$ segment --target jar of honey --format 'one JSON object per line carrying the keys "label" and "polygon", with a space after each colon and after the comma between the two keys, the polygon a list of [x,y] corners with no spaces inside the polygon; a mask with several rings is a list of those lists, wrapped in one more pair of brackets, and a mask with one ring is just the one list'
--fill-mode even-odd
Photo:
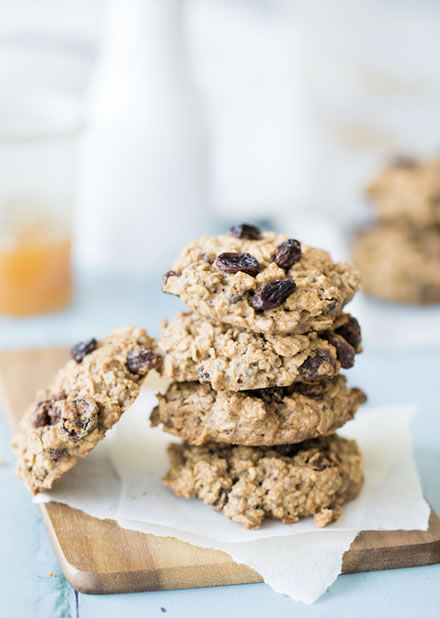
{"label": "jar of honey", "polygon": [[41,93],[17,91],[0,96],[0,314],[18,316],[54,311],[68,305],[72,294],[71,253],[72,223],[72,206],[75,193],[77,146],[82,127],[75,104],[68,97],[50,92]]}

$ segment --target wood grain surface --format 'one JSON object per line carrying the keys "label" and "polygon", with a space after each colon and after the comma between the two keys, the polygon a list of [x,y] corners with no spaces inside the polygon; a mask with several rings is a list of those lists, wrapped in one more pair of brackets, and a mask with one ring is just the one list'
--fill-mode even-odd
{"label": "wood grain surface", "polygon": [[[258,582],[263,581],[256,572],[247,567],[234,563],[229,555],[222,552],[200,548],[172,538],[165,538],[122,529],[112,520],[102,521],[62,504],[50,503],[39,506],[50,539],[66,578],[77,591],[94,594],[117,593],[199,587]],[[343,558],[343,572],[348,573],[425,565],[440,562],[440,519],[432,511],[429,531],[375,531],[361,532]],[[36,349],[0,352],[0,395],[12,432],[26,407],[32,400],[35,391],[44,385],[57,368],[65,362],[69,353],[63,348]]]}

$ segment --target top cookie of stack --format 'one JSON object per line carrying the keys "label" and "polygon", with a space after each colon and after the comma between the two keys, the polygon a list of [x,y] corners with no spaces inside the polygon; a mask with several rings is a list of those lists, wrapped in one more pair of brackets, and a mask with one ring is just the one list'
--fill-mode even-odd
{"label": "top cookie of stack", "polygon": [[346,303],[350,301],[359,286],[359,277],[348,263],[334,263],[327,252],[304,245],[284,235],[260,231],[257,227],[244,224],[231,228],[230,234],[217,237],[206,237],[192,243],[184,249],[170,271],[164,277],[163,291],[179,296],[189,308],[216,321],[267,335],[303,334],[312,331],[322,331],[330,328]]}

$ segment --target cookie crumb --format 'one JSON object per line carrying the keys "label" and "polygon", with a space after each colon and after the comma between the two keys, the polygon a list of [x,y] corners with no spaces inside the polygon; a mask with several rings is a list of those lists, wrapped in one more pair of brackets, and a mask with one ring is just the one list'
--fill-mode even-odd
{"label": "cookie crumb", "polygon": [[335,521],[341,516],[342,510],[340,506],[336,506],[336,507],[332,509],[328,508],[323,509],[314,515],[314,522],[317,527],[321,528]]}
{"label": "cookie crumb", "polygon": [[0,467],[3,467],[7,465],[6,461],[5,461],[1,459],[0,460]]}
{"label": "cookie crumb", "polygon": [[52,572],[54,571],[49,571],[49,576],[52,577],[56,577],[54,573]]}

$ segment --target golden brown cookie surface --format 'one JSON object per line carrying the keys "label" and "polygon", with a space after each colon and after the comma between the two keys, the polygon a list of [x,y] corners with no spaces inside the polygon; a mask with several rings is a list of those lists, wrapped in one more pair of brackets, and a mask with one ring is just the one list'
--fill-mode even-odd
{"label": "golden brown cookie surface", "polygon": [[141,384],[150,369],[157,366],[159,358],[154,351],[154,344],[143,329],[126,327],[114,331],[99,341],[92,339],[80,343],[72,348],[72,359],[56,374],[48,387],[37,394],[34,402],[25,413],[13,442],[17,457],[17,473],[32,493],[51,488],[56,480],[76,464],[77,458],[86,456],[96,445],[138,396]]}
{"label": "golden brown cookie surface", "polygon": [[164,430],[185,440],[190,444],[200,445],[208,441],[251,446],[290,444],[332,433],[353,418],[358,408],[367,399],[361,389],[347,387],[345,376],[340,375],[331,380],[308,385],[297,383],[290,386],[238,392],[215,391],[208,385],[203,385],[193,382],[172,384],[164,395],[158,395],[159,405],[152,411],[151,420],[154,427],[162,423]]}
{"label": "golden brown cookie surface", "polygon": [[278,519],[287,524],[292,524],[307,516],[313,516],[316,526],[321,527],[337,519],[341,513],[341,506],[358,495],[363,485],[363,461],[355,442],[333,435],[295,445],[275,447],[256,447],[230,446],[211,442],[203,446],[191,446],[187,444],[173,444],[169,446],[170,468],[163,481],[178,495],[187,498],[198,498],[227,517],[249,529],[258,529],[266,518]]}
{"label": "golden brown cookie surface", "polygon": [[255,332],[270,334],[301,334],[312,330],[319,331],[328,329],[347,302],[351,300],[359,285],[358,275],[349,263],[334,263],[327,252],[303,245],[286,236],[258,230],[258,234],[241,236],[232,233],[216,237],[205,237],[192,243],[184,249],[164,278],[163,291],[179,296],[189,308],[215,320]]}
{"label": "golden brown cookie surface", "polygon": [[336,377],[341,367],[347,369],[353,366],[356,353],[361,352],[361,336],[359,323],[349,314],[340,314],[329,331],[313,332],[303,335],[265,335],[214,322],[195,313],[180,313],[168,323],[164,323],[158,345],[163,357],[162,370],[164,377],[177,382],[197,381],[210,384],[216,390],[237,391],[289,385],[296,381],[307,382]]}

